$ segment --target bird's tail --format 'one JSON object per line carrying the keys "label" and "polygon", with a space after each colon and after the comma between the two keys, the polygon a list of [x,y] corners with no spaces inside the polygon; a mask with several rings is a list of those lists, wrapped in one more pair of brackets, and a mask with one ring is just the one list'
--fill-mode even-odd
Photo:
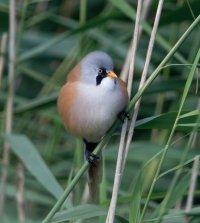
{"label": "bird's tail", "polygon": [[[92,156],[92,161],[90,162],[89,160],[88,178],[88,184],[89,188],[90,200],[92,202],[98,202],[99,194],[99,184],[101,183],[102,177],[102,159],[101,155],[98,155],[98,157]],[[98,143],[85,143],[85,151],[86,159],[88,159],[88,154],[92,155],[91,154],[95,148],[97,144]]]}
{"label": "bird's tail", "polygon": [[102,160],[100,159],[96,160],[95,161],[95,165],[90,165],[88,171],[88,183],[90,196],[91,202],[98,202],[99,194],[99,184],[101,183],[102,177]]}

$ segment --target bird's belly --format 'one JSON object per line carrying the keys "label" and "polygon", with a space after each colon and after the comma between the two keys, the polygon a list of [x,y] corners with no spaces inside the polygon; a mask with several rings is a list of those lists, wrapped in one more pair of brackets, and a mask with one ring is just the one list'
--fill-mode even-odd
{"label": "bird's belly", "polygon": [[72,120],[76,120],[76,124],[75,135],[85,139],[90,142],[97,142],[104,136],[107,131],[111,126],[115,120],[116,118],[116,114],[109,110],[101,107],[96,107],[84,106],[78,111],[77,109],[72,115]]}
{"label": "bird's belly", "polygon": [[[77,97],[77,102],[71,110],[71,122],[70,129],[71,133],[77,136],[85,139],[90,142],[98,142],[105,134],[110,127],[111,127],[120,111],[123,109],[124,105],[121,101],[122,99],[118,93],[112,92],[108,92],[97,90],[95,85],[95,91],[87,91],[87,89],[80,91],[80,93]],[[77,124],[73,125],[73,122]]]}

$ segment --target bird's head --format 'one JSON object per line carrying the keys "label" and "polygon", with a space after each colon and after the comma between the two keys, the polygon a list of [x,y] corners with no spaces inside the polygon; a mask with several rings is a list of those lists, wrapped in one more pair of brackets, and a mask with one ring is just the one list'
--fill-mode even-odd
{"label": "bird's head", "polygon": [[113,71],[113,62],[110,56],[103,52],[99,51],[95,51],[91,53],[90,53],[84,57],[84,58],[81,62],[81,78],[79,79],[85,83],[94,85],[99,86],[109,86],[111,87],[115,85],[117,81],[117,76]]}

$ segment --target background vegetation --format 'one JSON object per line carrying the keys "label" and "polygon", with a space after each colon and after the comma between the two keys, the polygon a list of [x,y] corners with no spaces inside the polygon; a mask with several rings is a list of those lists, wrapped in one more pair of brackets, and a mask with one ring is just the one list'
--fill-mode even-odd
{"label": "background vegetation", "polygon": [[[121,72],[132,38],[136,13],[137,1],[116,0],[104,1],[84,0],[80,1],[66,0],[25,0],[16,2],[16,31],[14,59],[14,82],[9,78],[11,60],[8,46],[12,47],[9,35],[6,44],[1,41],[1,49],[0,61],[5,60],[0,66],[0,150],[1,154],[0,165],[1,169],[0,206],[1,222],[41,222],[49,212],[55,203],[61,196],[65,187],[70,184],[73,178],[84,162],[81,142],[67,133],[64,129],[58,114],[56,104],[57,97],[60,87],[64,84],[68,71],[87,53],[94,50],[102,50],[111,55],[114,61],[116,74]],[[199,85],[199,66],[198,62],[200,42],[200,29],[199,24],[183,43],[165,67],[161,69],[158,76],[144,92],[142,99],[135,131],[128,155],[118,198],[115,222],[149,222],[178,223],[189,222],[196,223],[200,222],[200,202],[199,171],[198,167],[200,146],[199,127],[200,114]],[[63,206],[61,211],[57,213],[51,222],[83,222],[105,222],[111,196],[118,148],[120,131],[117,130],[104,150],[104,176],[100,191],[100,205],[88,204],[85,199],[86,176],[81,177]],[[148,73],[150,76],[166,55],[200,13],[200,7],[199,0],[179,0],[175,1],[165,0]],[[142,24],[143,32],[139,40],[131,98],[137,92],[158,1],[151,1],[148,12],[147,18]],[[9,4],[13,1],[0,0],[0,31],[1,39],[5,39],[5,33],[11,35],[9,19]],[[8,102],[12,100],[12,88],[14,83],[14,105],[13,115],[9,116]],[[168,152],[162,163],[161,170],[158,177],[154,177],[162,155],[166,148]],[[151,196],[147,198],[153,181],[155,184]],[[12,120],[11,129],[7,128],[10,118]],[[175,130],[170,141],[169,136]],[[143,209],[144,218],[140,218]]]}

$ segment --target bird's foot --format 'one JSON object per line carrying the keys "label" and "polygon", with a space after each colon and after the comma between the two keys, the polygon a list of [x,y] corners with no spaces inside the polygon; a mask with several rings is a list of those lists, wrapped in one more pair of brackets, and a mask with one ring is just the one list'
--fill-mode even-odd
{"label": "bird's foot", "polygon": [[118,118],[119,118],[121,122],[125,122],[124,121],[126,117],[129,121],[130,119],[130,118],[129,114],[124,110],[118,114]]}
{"label": "bird's foot", "polygon": [[100,157],[92,153],[88,153],[86,157],[86,159],[91,166],[96,166],[96,162],[100,160]]}

